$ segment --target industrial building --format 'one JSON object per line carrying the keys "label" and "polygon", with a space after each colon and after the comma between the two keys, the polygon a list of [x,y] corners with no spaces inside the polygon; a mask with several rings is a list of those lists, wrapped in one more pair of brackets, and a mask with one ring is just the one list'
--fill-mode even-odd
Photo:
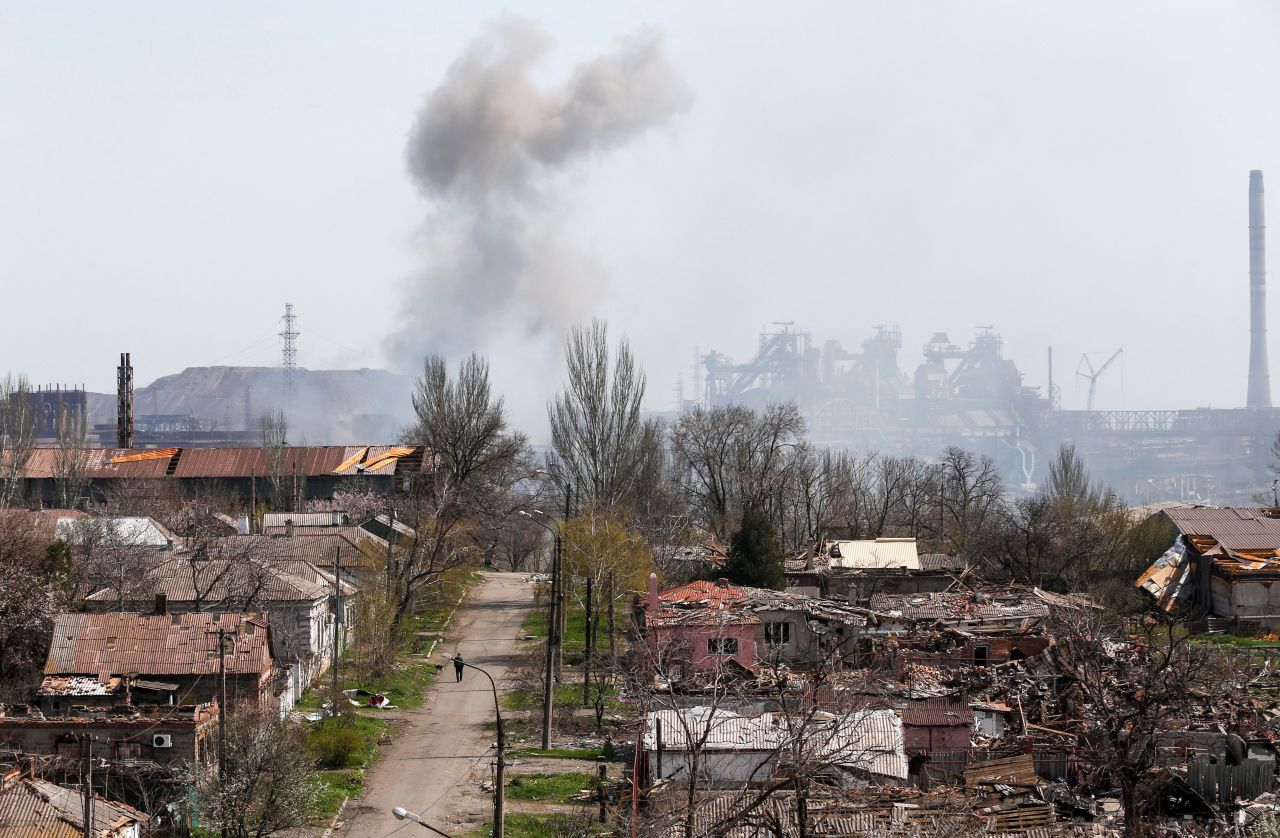
{"label": "industrial building", "polygon": [[1270,482],[1271,446],[1280,428],[1280,413],[1271,402],[1266,342],[1264,204],[1262,172],[1254,170],[1249,177],[1249,301],[1250,347],[1245,408],[1229,409],[1147,410],[1093,410],[1092,389],[1115,356],[1096,368],[1086,363],[1091,393],[1087,410],[1061,410],[1053,384],[1053,348],[1048,348],[1048,388],[1026,386],[1023,371],[1005,355],[1002,340],[992,327],[980,327],[966,344],[943,332],[934,333],[914,360],[900,360],[904,341],[900,328],[880,325],[853,351],[837,340],[819,341],[792,322],[778,323],[761,333],[756,354],[741,363],[716,350],[698,354],[697,397],[681,406],[740,404],[755,407],[784,400],[797,403],[807,421],[811,438],[823,444],[901,455],[935,456],[951,444],[977,451],[998,462],[1009,485],[1034,488],[1047,474],[1047,463],[1061,443],[1073,442],[1093,473],[1134,503],[1177,500],[1200,503],[1247,503]]}

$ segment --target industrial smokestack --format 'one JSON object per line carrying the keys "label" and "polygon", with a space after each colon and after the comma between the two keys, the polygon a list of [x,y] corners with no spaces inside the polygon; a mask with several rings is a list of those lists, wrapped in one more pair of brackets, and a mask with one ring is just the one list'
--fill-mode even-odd
{"label": "industrial smokestack", "polygon": [[121,353],[118,369],[117,410],[117,449],[133,449],[135,441],[134,412],[134,379],[130,353]]}
{"label": "industrial smokestack", "polygon": [[1249,196],[1250,286],[1250,355],[1247,406],[1251,408],[1268,408],[1272,406],[1270,391],[1266,331],[1266,315],[1265,228],[1263,174],[1261,170],[1252,170],[1250,174]]}

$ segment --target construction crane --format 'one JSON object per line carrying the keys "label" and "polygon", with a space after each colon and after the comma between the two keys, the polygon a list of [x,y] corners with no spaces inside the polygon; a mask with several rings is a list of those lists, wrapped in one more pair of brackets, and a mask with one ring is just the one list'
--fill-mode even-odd
{"label": "construction crane", "polygon": [[1124,349],[1117,349],[1110,356],[1099,368],[1095,369],[1087,353],[1083,355],[1077,368],[1076,375],[1089,379],[1089,385],[1087,401],[1087,411],[1093,411],[1096,391],[1097,380],[1113,363],[1122,353]]}

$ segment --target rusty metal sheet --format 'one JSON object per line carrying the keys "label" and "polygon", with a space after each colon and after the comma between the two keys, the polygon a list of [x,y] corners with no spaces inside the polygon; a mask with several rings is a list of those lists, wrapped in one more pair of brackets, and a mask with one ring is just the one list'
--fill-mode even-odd
{"label": "rusty metal sheet", "polygon": [[349,455],[347,446],[287,446],[278,450],[268,448],[222,448],[184,449],[173,475],[180,478],[248,478],[252,476],[263,477],[275,471],[287,476],[314,477],[330,475]]}
{"label": "rusty metal sheet", "polygon": [[340,465],[335,469],[335,473],[341,473],[354,466],[358,463],[363,461],[368,453],[369,447],[361,448],[354,454],[349,457]]}
{"label": "rusty metal sheet", "polygon": [[1170,518],[1184,536],[1202,536],[1211,537],[1229,550],[1269,550],[1280,549],[1280,518],[1271,518],[1263,508],[1222,508],[1190,507],[1163,510],[1165,514]]}
{"label": "rusty metal sheet", "polygon": [[393,472],[397,460],[412,454],[418,449],[413,447],[399,446],[393,446],[377,450],[382,447],[371,447],[370,452],[364,463],[356,467],[357,472],[367,474],[384,472],[388,474]]}
{"label": "rusty metal sheet", "polygon": [[136,613],[63,613],[56,616],[51,645],[45,668],[45,675],[94,674],[187,675],[213,674],[219,671],[218,628],[225,629],[229,636],[225,667],[228,673],[262,673],[272,667],[268,625],[264,616],[233,613],[214,614],[205,612],[176,615],[144,615]]}
{"label": "rusty metal sheet", "polygon": [[107,462],[109,464],[117,464],[129,462],[137,462],[156,459],[170,459],[181,450],[177,447],[169,448],[147,450],[140,452],[111,457]]}

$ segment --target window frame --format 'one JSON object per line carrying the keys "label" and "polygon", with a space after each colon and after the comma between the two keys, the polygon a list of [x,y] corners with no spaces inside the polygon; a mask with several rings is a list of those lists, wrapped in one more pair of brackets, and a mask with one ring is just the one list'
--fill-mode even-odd
{"label": "window frame", "polygon": [[[764,637],[767,644],[773,647],[780,647],[789,645],[791,641],[790,635],[791,623],[784,620],[782,621],[769,621],[764,623]],[[782,636],[779,640],[777,636],[779,628]]]}
{"label": "window frame", "polygon": [[738,637],[710,637],[707,641],[708,656],[730,657],[737,656],[740,652],[740,643]]}

